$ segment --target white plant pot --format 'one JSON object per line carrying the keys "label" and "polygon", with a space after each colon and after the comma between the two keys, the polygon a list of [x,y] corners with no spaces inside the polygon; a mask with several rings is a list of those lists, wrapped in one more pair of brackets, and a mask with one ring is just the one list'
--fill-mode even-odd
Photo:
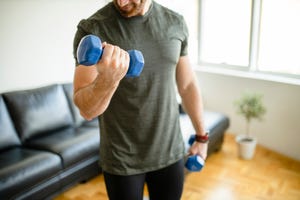
{"label": "white plant pot", "polygon": [[236,139],[236,141],[238,145],[238,151],[239,157],[243,159],[248,160],[252,159],[254,155],[257,142],[258,141],[254,138],[245,136],[237,136]]}

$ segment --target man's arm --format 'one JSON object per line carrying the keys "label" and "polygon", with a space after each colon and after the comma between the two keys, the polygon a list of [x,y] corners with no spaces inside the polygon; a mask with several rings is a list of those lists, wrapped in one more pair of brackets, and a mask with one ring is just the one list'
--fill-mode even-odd
{"label": "man's arm", "polygon": [[[179,93],[182,99],[182,104],[185,110],[189,116],[191,120],[197,135],[202,136],[206,134],[204,129],[203,114],[203,108],[202,99],[199,86],[197,80],[196,76],[190,64],[188,56],[182,56],[179,60],[176,71],[176,80]],[[198,154],[204,159],[206,159],[207,153],[207,143],[194,142],[194,143],[188,152],[193,155]]]}
{"label": "man's arm", "polygon": [[82,65],[77,66],[75,70],[73,85],[74,87],[74,94],[73,99],[75,104],[79,109],[81,114],[85,119],[90,120],[97,116],[102,114],[108,106],[112,97],[118,86],[121,79],[125,76],[128,69],[129,63],[129,56],[127,52],[123,50],[116,46],[111,45],[104,43],[103,46],[104,47],[103,54],[101,59],[96,65],[87,67]]}

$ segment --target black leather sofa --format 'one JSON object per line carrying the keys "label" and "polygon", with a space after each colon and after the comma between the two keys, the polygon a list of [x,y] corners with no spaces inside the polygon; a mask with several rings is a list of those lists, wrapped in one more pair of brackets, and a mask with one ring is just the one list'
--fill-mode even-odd
{"label": "black leather sofa", "polygon": [[[0,95],[0,199],[50,199],[55,195],[78,182],[85,181],[101,173],[101,170],[98,165],[99,155],[99,132],[97,119],[90,121],[84,120],[80,115],[78,110],[74,105],[72,100],[73,88],[71,83],[64,84],[55,84],[33,89],[14,91],[4,93]],[[209,154],[221,148],[224,134],[229,125],[229,119],[225,115],[215,112],[205,112],[205,126],[210,132]],[[181,112],[181,125],[184,133],[189,133],[184,135],[184,140],[188,140],[189,134],[193,134],[193,129],[187,115]]]}

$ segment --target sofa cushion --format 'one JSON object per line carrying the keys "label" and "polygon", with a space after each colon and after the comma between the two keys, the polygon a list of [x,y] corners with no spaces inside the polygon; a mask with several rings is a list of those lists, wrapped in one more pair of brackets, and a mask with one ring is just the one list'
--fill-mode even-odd
{"label": "sofa cushion", "polygon": [[51,153],[34,150],[20,148],[15,148],[9,149],[0,153],[0,197],[4,199],[14,199],[13,197],[20,196],[23,192],[28,191],[37,186],[41,189],[44,182],[50,179],[53,185],[56,181],[58,186],[59,177],[58,176],[62,168],[61,165],[61,159],[56,155]]}
{"label": "sofa cushion", "polygon": [[28,90],[16,91],[2,94],[6,103],[18,133],[22,141],[30,138],[36,136],[46,133],[52,130],[56,130],[68,126],[72,126],[73,122],[71,112],[69,108],[67,100],[61,85],[52,85],[44,87]]}
{"label": "sofa cushion", "polygon": [[209,130],[210,139],[209,142],[208,149],[207,153],[208,155],[216,151],[220,150],[221,147],[224,139],[224,134],[227,129],[229,126],[229,118],[225,114],[218,112],[216,112],[206,111],[204,117],[204,121],[206,129]]}
{"label": "sofa cushion", "polygon": [[206,111],[204,113],[204,122],[206,130],[210,131],[208,132],[213,132],[215,128],[216,129],[225,130],[229,127],[229,118],[225,115],[221,113],[218,112]]}
{"label": "sofa cushion", "polygon": [[81,115],[79,110],[75,104],[74,105],[73,98],[73,84],[71,83],[65,83],[64,85],[63,83],[63,88],[66,94],[70,107],[70,108],[72,112],[74,121],[75,121],[75,125],[76,127],[83,126],[99,127],[98,122],[98,121],[97,117],[89,121],[85,120]]}
{"label": "sofa cushion", "polygon": [[76,128],[78,129],[71,128],[59,130],[52,134],[50,134],[30,140],[26,143],[27,146],[33,148],[41,149],[53,152],[61,156],[63,163],[64,168],[67,168],[77,163],[85,160],[96,155],[98,156],[100,139],[99,132],[98,128]]}
{"label": "sofa cushion", "polygon": [[20,141],[18,137],[15,129],[12,122],[8,112],[5,104],[4,103],[2,96],[0,96],[0,151],[10,147],[12,147],[20,145]]}
{"label": "sofa cushion", "polygon": [[65,83],[64,85],[63,83],[63,88],[68,100],[69,105],[73,115],[73,118],[75,122],[76,127],[78,127],[83,123],[86,121],[80,114],[80,112],[78,108],[75,105],[73,101],[73,84],[71,83]]}

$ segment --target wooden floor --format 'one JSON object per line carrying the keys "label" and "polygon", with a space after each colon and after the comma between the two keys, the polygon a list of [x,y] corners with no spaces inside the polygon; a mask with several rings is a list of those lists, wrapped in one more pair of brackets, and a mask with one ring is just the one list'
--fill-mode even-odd
{"label": "wooden floor", "polygon": [[[230,134],[226,134],[224,144],[221,151],[210,156],[207,160],[204,168],[198,173],[191,173],[186,176],[184,191],[182,196],[182,200],[300,200],[300,162],[293,160],[262,147],[258,145],[255,156],[252,160],[242,160],[237,157],[237,147],[234,140],[234,136]],[[102,174],[86,183],[78,185],[55,198],[55,200],[108,200]],[[145,199],[147,199],[147,190],[145,190]]]}

